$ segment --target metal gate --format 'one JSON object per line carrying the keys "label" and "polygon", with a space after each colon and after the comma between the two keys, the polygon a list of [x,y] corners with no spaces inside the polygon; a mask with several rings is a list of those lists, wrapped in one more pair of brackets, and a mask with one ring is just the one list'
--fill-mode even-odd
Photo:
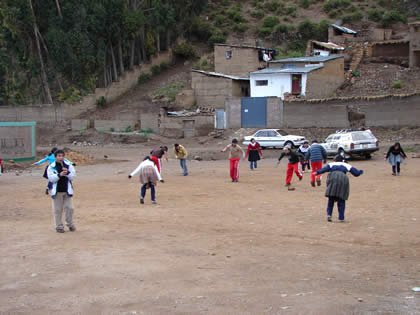
{"label": "metal gate", "polygon": [[267,123],[267,99],[264,97],[244,97],[241,101],[241,126],[244,128],[251,128],[258,127],[262,128],[266,127]]}
{"label": "metal gate", "polygon": [[194,128],[195,121],[193,120],[183,120],[184,130],[184,138],[191,138],[195,136],[195,126]]}
{"label": "metal gate", "polygon": [[216,110],[216,129],[225,129],[225,114],[224,110]]}

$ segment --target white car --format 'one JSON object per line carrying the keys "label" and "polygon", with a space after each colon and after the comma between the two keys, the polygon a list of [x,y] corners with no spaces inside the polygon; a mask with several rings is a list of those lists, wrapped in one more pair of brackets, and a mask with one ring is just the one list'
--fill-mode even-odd
{"label": "white car", "polygon": [[364,157],[370,159],[373,153],[379,150],[379,141],[373,134],[370,130],[357,129],[359,130],[344,130],[338,131],[334,134],[329,135],[326,139],[322,144],[327,151],[328,155],[332,155],[343,154],[347,157],[358,156]]}
{"label": "white car", "polygon": [[243,145],[248,145],[253,137],[259,144],[260,144],[261,148],[273,147],[274,148],[282,148],[286,145],[290,145],[293,147],[297,147],[303,144],[306,138],[302,136],[291,135],[287,135],[283,136],[275,129],[263,129],[258,131],[253,135],[244,137]]}

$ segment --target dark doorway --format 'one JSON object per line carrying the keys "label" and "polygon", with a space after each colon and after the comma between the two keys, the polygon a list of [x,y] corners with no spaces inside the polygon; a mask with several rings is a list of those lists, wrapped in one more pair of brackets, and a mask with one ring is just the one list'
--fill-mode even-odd
{"label": "dark doorway", "polygon": [[292,94],[300,95],[301,94],[302,86],[302,75],[300,74],[293,74],[292,77]]}

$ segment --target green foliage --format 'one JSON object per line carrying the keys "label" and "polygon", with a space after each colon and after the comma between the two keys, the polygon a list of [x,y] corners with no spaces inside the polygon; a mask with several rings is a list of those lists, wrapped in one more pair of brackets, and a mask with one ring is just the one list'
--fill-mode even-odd
{"label": "green foliage", "polygon": [[352,71],[352,76],[355,77],[359,77],[360,75],[360,70],[358,69]]}
{"label": "green foliage", "polygon": [[99,107],[104,107],[106,105],[107,101],[105,96],[101,96],[100,98],[96,100],[96,105]]}
{"label": "green foliage", "polygon": [[138,133],[145,137],[146,137],[153,133],[153,129],[149,128],[147,129],[142,129],[138,131]]}
{"label": "green foliage", "polygon": [[155,39],[152,32],[150,30],[146,35],[145,46],[147,55],[150,56],[151,56],[155,55],[156,51],[156,46]]}
{"label": "green foliage", "polygon": [[297,7],[295,6],[287,6],[285,9],[285,14],[288,15],[296,15],[296,11]]}
{"label": "green foliage", "polygon": [[311,0],[299,0],[299,5],[303,8],[308,9],[311,4]]}
{"label": "green foliage", "polygon": [[248,25],[244,23],[238,23],[233,26],[233,30],[238,33],[243,33],[248,30]]}
{"label": "green foliage", "polygon": [[210,71],[214,71],[214,66],[211,62],[207,56],[202,56],[204,57],[201,57],[199,61],[198,61],[194,64],[193,68],[197,70]]}
{"label": "green foliage", "polygon": [[212,34],[211,29],[212,31],[212,27],[210,23],[199,17],[195,17],[192,23],[189,31],[188,34],[196,39],[203,41],[207,41],[211,36]]}
{"label": "green foliage", "polygon": [[244,22],[245,20],[245,19],[241,13],[241,11],[239,7],[236,6],[231,8],[226,11],[227,16],[235,22]]}
{"label": "green foliage", "polygon": [[170,66],[168,62],[163,61],[163,62],[160,63],[160,69],[161,71],[165,71],[169,69]]}
{"label": "green foliage", "polygon": [[110,132],[114,132],[115,130],[112,126],[109,130]]}
{"label": "green foliage", "polygon": [[71,103],[75,103],[80,101],[82,96],[81,93],[81,91],[75,87],[72,86],[65,89],[61,92],[58,99],[63,102]]}
{"label": "green foliage", "polygon": [[300,57],[304,56],[305,51],[303,50],[294,50],[278,48],[276,49],[277,55],[276,53],[275,59],[278,60],[288,58],[293,58]]}
{"label": "green foliage", "polygon": [[164,87],[153,93],[153,98],[158,99],[165,98],[171,102],[175,101],[177,94],[184,88],[184,84],[181,80],[181,82],[176,82],[171,84],[166,87]]}
{"label": "green foliage", "polygon": [[273,28],[268,27],[264,27],[262,26],[257,28],[257,34],[262,37],[265,38],[267,38],[271,36],[273,29]]}
{"label": "green foliage", "polygon": [[351,1],[349,0],[328,0],[324,3],[323,8],[326,13],[327,13],[335,9],[344,9],[348,8],[351,4]]}
{"label": "green foliage", "polygon": [[252,11],[251,10],[250,15],[253,17],[257,19],[259,19],[263,18],[265,14],[263,10],[261,9],[257,9]]}
{"label": "green foliage", "polygon": [[177,44],[173,49],[173,54],[177,57],[185,59],[193,59],[197,57],[199,55],[198,54],[195,49],[192,45],[186,42],[182,42],[184,43]]}
{"label": "green foliage", "polygon": [[272,33],[275,38],[280,42],[281,41],[288,40],[292,40],[296,38],[295,33],[296,29],[293,25],[289,24],[279,24],[275,26]]}
{"label": "green foliage", "polygon": [[140,74],[137,81],[138,84],[142,84],[150,80],[152,77],[150,73],[148,73],[144,72]]}
{"label": "green foliage", "polygon": [[262,27],[266,28],[270,28],[271,29],[275,26],[280,22],[278,17],[276,16],[268,16],[264,18],[263,21]]}
{"label": "green foliage", "polygon": [[391,10],[393,11],[385,12],[381,20],[382,25],[386,27],[396,23],[398,22],[407,23],[407,18],[405,14],[400,12],[396,10]]}
{"label": "green foliage", "polygon": [[214,18],[214,21],[215,25],[221,26],[222,25],[226,23],[226,18],[225,16],[221,14],[217,14]]}
{"label": "green foliage", "polygon": [[124,132],[128,133],[133,132],[133,130],[130,124],[129,126],[127,126]]}
{"label": "green foliage", "polygon": [[395,89],[401,89],[403,87],[402,82],[401,80],[394,80],[392,83],[392,87]]}
{"label": "green foliage", "polygon": [[264,7],[268,10],[274,12],[280,12],[284,7],[284,3],[280,0],[270,0],[264,4]]}
{"label": "green foliage", "polygon": [[155,76],[160,74],[161,72],[161,70],[160,65],[153,65],[151,68],[152,75]]}
{"label": "green foliage", "polygon": [[384,14],[384,12],[383,10],[373,9],[368,11],[368,19],[375,22],[379,22],[381,21]]}
{"label": "green foliage", "polygon": [[225,43],[227,39],[226,33],[225,35],[221,30],[215,29],[213,32],[212,36],[209,38],[208,43],[211,48],[214,44],[219,43]]}
{"label": "green foliage", "polygon": [[348,14],[344,15],[342,19],[344,24],[357,22],[359,21],[363,18],[363,14],[359,11],[354,12],[356,13]]}

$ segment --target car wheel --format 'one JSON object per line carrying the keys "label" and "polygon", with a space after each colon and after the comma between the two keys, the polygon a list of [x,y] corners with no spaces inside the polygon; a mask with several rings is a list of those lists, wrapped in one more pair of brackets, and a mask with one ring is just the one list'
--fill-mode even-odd
{"label": "car wheel", "polygon": [[285,146],[289,146],[293,148],[294,146],[292,142],[291,141],[287,141],[284,145]]}
{"label": "car wheel", "polygon": [[338,151],[338,155],[341,155],[345,156],[345,152],[344,149],[340,148]]}
{"label": "car wheel", "polygon": [[368,161],[369,160],[372,158],[371,154],[366,154],[365,157]]}

